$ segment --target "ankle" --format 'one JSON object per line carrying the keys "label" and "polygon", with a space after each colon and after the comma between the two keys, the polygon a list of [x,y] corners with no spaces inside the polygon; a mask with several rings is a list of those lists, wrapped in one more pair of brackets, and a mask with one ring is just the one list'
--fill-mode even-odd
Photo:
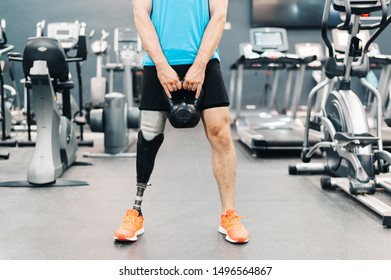
{"label": "ankle", "polygon": [[233,207],[229,207],[227,208],[223,208],[223,209],[221,213],[222,215],[226,215],[228,211],[235,211],[236,212],[235,208]]}

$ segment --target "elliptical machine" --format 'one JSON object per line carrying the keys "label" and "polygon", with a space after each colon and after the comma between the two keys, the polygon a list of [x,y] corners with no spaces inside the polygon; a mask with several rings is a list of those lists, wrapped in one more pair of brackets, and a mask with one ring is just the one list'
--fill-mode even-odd
{"label": "elliptical machine", "polygon": [[[378,90],[369,83],[365,78],[369,70],[369,60],[368,55],[369,47],[379,35],[391,22],[391,16],[388,16],[388,11],[389,0],[360,1],[356,0],[326,0],[322,22],[322,37],[327,47],[329,55],[325,65],[325,73],[327,78],[312,89],[308,98],[305,134],[301,157],[304,164],[289,165],[289,174],[318,173],[330,175],[321,179],[321,185],[323,189],[330,189],[338,187],[380,215],[383,219],[383,226],[391,228],[391,207],[372,195],[378,190],[391,191],[391,181],[376,176],[380,173],[388,173],[391,162],[391,154],[383,150],[381,133],[382,121],[382,107],[381,96]],[[339,25],[338,29],[349,31],[349,39],[342,64],[337,61],[334,48],[328,37],[327,30],[327,25],[330,9],[332,3],[335,10],[346,13],[345,22]],[[371,135],[363,104],[351,87],[351,77],[357,77],[365,87],[373,93],[377,100],[376,135]],[[330,87],[326,95],[318,119],[320,128],[324,136],[322,141],[310,148],[308,138],[310,126],[311,112],[315,97],[320,90],[331,84],[336,77],[337,81],[335,89]],[[317,149],[323,149],[326,155],[326,164],[308,164]],[[368,14],[376,11],[381,11],[380,20],[373,24],[363,23],[361,19],[363,14]],[[364,47],[357,35],[361,29],[374,29],[374,32]],[[373,144],[377,144],[378,150],[374,150]]]}
{"label": "elliptical machine", "polygon": [[27,181],[17,181],[1,182],[0,187],[20,187],[43,186],[76,186],[89,185],[85,181],[63,180],[58,179],[67,168],[76,163],[77,140],[74,126],[71,119],[61,114],[56,98],[58,92],[67,91],[75,87],[69,76],[68,62],[73,62],[76,60],[67,57],[63,48],[58,40],[54,38],[44,37],[29,38],[23,53],[22,61],[24,73],[27,78],[25,86],[31,87],[33,95],[33,107],[35,112],[37,125],[37,138],[33,157],[28,168]]}

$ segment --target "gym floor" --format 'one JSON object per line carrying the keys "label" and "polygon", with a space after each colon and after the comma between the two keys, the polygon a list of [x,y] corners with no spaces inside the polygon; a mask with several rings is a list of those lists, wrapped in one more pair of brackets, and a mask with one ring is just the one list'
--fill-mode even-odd
{"label": "gym floor", "polygon": [[[0,188],[0,259],[47,260],[63,259],[67,260],[132,259],[150,260],[154,259],[213,260],[217,259],[320,260],[371,259],[378,260],[391,258],[391,229],[383,228],[379,217],[340,191],[325,191],[320,188],[319,176],[288,176],[288,165],[299,161],[298,156],[284,154],[253,158],[247,148],[238,142],[234,133],[238,161],[236,207],[240,215],[246,216],[241,220],[250,232],[250,242],[244,245],[229,244],[218,231],[220,204],[217,188],[211,169],[210,149],[201,125],[192,130],[176,130],[167,125],[165,141],[159,153],[151,183],[145,194],[143,206],[145,232],[137,242],[128,244],[114,243],[113,234],[119,225],[126,210],[132,206],[135,194],[135,158],[84,158],[85,152],[103,152],[103,135],[86,133],[85,139],[95,139],[94,148],[80,147],[77,160],[91,162],[93,166],[76,166],[69,169],[62,177],[88,181],[89,185],[81,187],[11,188]],[[0,161],[0,181],[26,179],[26,170],[34,148],[0,148],[11,152],[10,160]]]}

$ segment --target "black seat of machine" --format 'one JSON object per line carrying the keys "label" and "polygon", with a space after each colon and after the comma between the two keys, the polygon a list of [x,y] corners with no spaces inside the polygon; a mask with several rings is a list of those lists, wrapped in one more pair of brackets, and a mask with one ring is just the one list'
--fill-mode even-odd
{"label": "black seat of machine", "polygon": [[65,82],[69,80],[69,71],[67,63],[67,58],[65,53],[58,40],[53,38],[41,37],[35,37],[29,39],[23,53],[23,69],[26,76],[30,76],[30,70],[33,66],[34,61],[42,60],[47,62],[47,66],[49,70],[50,77],[61,82]]}
{"label": "black seat of machine", "polygon": [[[380,0],[347,0],[350,4],[351,8],[351,13],[354,14],[364,14],[376,11],[378,11],[382,10],[382,1]],[[335,10],[343,12],[345,12],[346,6],[346,0],[333,0],[333,5]],[[387,6],[389,5],[390,0],[382,0],[386,2]]]}

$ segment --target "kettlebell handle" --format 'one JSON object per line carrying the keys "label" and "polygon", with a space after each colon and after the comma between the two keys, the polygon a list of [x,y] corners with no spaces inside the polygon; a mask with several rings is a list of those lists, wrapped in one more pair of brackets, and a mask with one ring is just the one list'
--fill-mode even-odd
{"label": "kettlebell handle", "polygon": [[[194,100],[194,105],[198,111],[199,109],[199,103],[201,98],[203,94],[203,90],[202,88],[200,94],[198,98]],[[167,94],[163,91],[164,96],[166,97],[167,101],[168,102],[170,107],[173,107],[174,104],[171,98],[167,96]],[[185,80],[184,79],[180,79],[180,81],[182,84],[182,86]]]}

